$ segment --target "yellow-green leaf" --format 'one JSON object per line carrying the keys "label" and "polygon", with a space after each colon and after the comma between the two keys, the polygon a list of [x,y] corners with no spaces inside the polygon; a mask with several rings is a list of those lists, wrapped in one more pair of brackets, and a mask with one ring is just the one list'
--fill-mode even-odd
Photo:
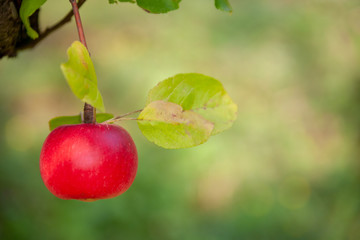
{"label": "yellow-green leaf", "polygon": [[102,97],[98,89],[97,84],[97,79],[94,67],[88,52],[86,48],[83,44],[76,40],[69,48],[67,52],[69,58],[68,62],[61,64],[61,68],[64,75],[73,93],[81,100],[104,112],[105,109]]}
{"label": "yellow-green leaf", "polygon": [[24,0],[21,2],[21,6],[19,11],[20,17],[26,29],[28,35],[33,39],[39,38],[38,37],[38,33],[32,28],[30,24],[29,17],[47,1],[45,0]]}

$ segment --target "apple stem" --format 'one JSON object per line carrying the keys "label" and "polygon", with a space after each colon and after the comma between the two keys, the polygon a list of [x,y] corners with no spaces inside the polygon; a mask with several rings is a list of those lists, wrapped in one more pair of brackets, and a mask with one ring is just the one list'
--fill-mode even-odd
{"label": "apple stem", "polygon": [[[86,42],[85,36],[81,20],[77,2],[75,1],[77,0],[69,0],[72,6],[75,19],[79,37],[80,42],[88,49]],[[87,103],[85,103],[84,106],[84,114],[83,123],[95,123],[96,121],[96,110],[94,107]]]}

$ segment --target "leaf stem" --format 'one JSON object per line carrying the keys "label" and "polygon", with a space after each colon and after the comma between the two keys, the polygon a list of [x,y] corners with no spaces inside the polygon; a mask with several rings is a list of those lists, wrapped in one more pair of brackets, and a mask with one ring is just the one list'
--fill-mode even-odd
{"label": "leaf stem", "polygon": [[139,120],[141,119],[133,118],[119,118],[121,119],[116,119],[118,120],[114,121],[113,122],[125,120]]}
{"label": "leaf stem", "polygon": [[[77,3],[76,0],[69,0],[72,6],[76,24],[78,32],[80,42],[87,48],[88,48],[87,45],[83,28]],[[83,122],[86,123],[96,123],[96,110],[94,107],[87,103],[85,103],[84,106],[84,118]]]}
{"label": "leaf stem", "polygon": [[125,120],[140,120],[136,118],[124,118],[127,116],[137,113],[142,111],[142,109],[134,111],[115,117],[104,122],[103,122],[104,124],[111,123],[118,121]]}

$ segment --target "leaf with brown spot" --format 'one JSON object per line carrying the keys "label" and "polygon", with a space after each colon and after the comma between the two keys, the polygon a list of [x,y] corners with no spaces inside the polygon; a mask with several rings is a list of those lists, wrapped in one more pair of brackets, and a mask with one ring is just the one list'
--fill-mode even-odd
{"label": "leaf with brown spot", "polygon": [[232,100],[224,88],[221,82],[211,77],[196,73],[191,73],[187,74],[179,74],[169,78],[161,82],[150,91],[147,98],[147,105],[154,101],[160,100],[173,103],[178,104],[185,110],[191,110],[200,115],[205,119],[214,124],[214,128],[211,134],[214,135],[219,133],[231,127],[237,116],[237,105]]}
{"label": "leaf with brown spot", "polygon": [[141,131],[148,140],[164,148],[172,149],[185,148],[196,146],[205,142],[208,140],[214,127],[214,124],[204,118],[200,115],[190,110],[184,110],[180,105],[173,103],[159,100],[152,102],[145,107],[138,117],[138,124]]}

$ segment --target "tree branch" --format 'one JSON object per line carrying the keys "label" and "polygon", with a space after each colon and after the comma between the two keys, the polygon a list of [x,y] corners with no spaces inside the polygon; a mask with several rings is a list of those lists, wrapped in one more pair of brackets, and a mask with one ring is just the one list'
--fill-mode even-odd
{"label": "tree branch", "polygon": [[[47,28],[41,33],[40,33],[38,38],[32,41],[25,43],[27,44],[17,46],[17,50],[21,50],[35,47],[35,46],[49,35],[60,28],[67,23],[70,22],[74,14],[73,10],[70,10],[67,15],[63,17],[60,21],[52,26]],[[78,0],[78,4],[77,2],[78,8],[79,8],[87,1],[85,0]]]}

